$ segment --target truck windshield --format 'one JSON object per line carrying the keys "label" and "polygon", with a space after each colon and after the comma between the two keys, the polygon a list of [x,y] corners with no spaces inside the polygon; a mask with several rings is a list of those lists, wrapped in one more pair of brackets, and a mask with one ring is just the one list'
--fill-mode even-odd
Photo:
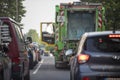
{"label": "truck windshield", "polygon": [[68,39],[79,39],[81,35],[85,32],[88,32],[95,31],[95,12],[81,11],[68,11],[68,24],[67,28],[68,32],[67,31],[68,35]]}

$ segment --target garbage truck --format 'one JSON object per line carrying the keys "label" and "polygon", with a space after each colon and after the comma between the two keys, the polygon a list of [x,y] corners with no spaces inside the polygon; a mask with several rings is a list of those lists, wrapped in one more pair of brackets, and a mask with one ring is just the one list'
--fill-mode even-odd
{"label": "garbage truck", "polygon": [[[48,44],[53,43],[54,43],[55,46],[54,47],[55,65],[56,68],[65,67],[69,66],[69,62],[70,58],[72,55],[68,55],[71,51],[72,49],[72,52],[76,50],[77,44],[81,37],[83,33],[88,32],[100,31],[104,31],[105,29],[105,10],[104,6],[100,3],[96,3],[82,2],[73,2],[71,3],[60,3],[60,5],[56,5],[55,8],[55,21],[52,28],[53,32],[51,38],[46,38]],[[41,37],[44,38],[44,36]]]}

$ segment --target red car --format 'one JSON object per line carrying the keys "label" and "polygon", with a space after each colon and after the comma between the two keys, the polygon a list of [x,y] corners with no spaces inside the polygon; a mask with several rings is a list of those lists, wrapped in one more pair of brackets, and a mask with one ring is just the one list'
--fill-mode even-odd
{"label": "red car", "polygon": [[[11,78],[14,80],[30,80],[30,76],[29,65],[29,61],[27,49],[27,44],[25,42],[22,31],[21,29],[23,29],[19,26],[21,25],[19,24],[13,20],[7,17],[0,17],[0,20],[2,28],[4,28],[0,33],[4,33],[2,37],[3,37],[3,41],[6,45],[7,43],[8,51],[6,53],[9,58],[11,59],[12,63],[12,67],[11,69],[12,73]],[[3,74],[1,75],[5,75],[7,74]]]}

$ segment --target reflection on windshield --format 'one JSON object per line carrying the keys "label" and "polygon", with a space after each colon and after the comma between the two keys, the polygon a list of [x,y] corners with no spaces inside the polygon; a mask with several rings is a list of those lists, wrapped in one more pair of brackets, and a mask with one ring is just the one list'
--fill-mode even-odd
{"label": "reflection on windshield", "polygon": [[88,39],[86,43],[86,50],[90,51],[99,52],[120,52],[120,46],[119,48],[120,44],[120,39],[114,38],[116,39],[112,38],[108,38],[107,36],[102,36],[100,37],[93,37]]}

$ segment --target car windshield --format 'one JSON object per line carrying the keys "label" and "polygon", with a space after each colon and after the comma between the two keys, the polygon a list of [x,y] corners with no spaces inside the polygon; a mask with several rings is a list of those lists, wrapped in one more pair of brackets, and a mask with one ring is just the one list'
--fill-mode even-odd
{"label": "car windshield", "polygon": [[95,37],[89,37],[86,42],[85,49],[88,51],[101,52],[120,52],[120,38],[110,38],[107,36],[99,36]]}

